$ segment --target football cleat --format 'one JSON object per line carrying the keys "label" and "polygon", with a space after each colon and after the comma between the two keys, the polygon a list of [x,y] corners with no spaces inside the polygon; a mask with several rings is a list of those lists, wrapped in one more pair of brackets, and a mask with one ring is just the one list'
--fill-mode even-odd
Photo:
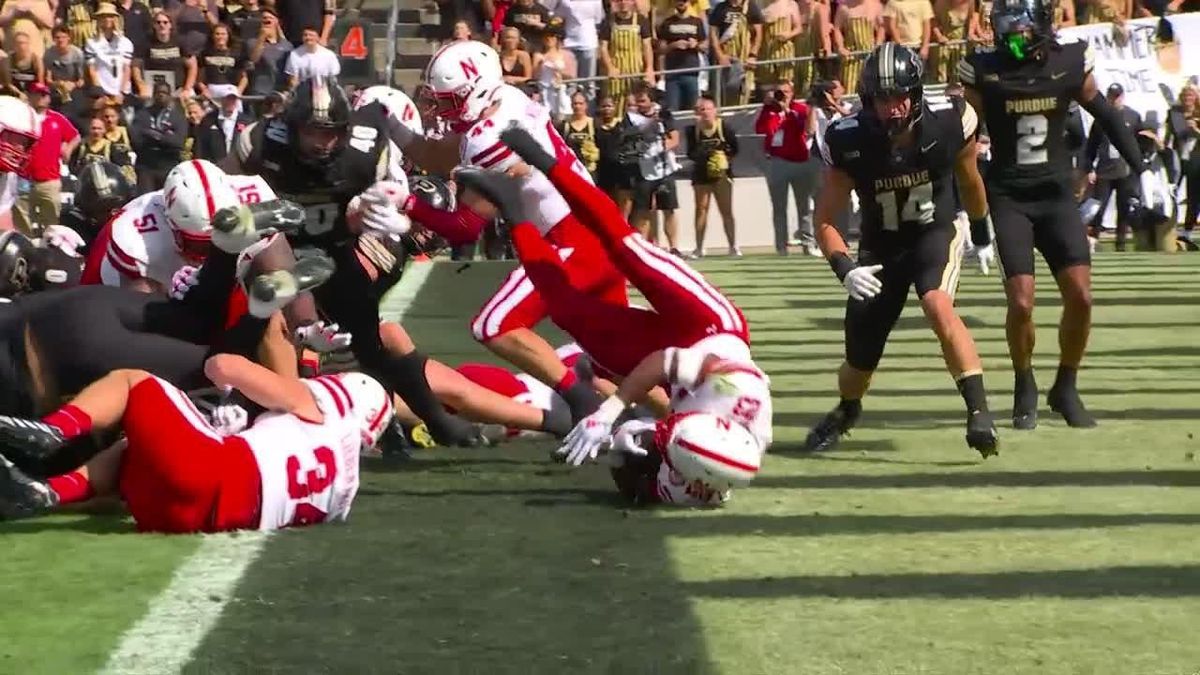
{"label": "football cleat", "polygon": [[285,306],[301,293],[317,287],[326,282],[333,274],[336,269],[335,263],[325,254],[310,254],[297,258],[295,266],[292,270],[279,270],[257,275],[249,282],[248,289],[250,311],[255,316],[265,318],[273,312]]}
{"label": "football cleat", "polygon": [[846,435],[856,422],[861,413],[861,401],[856,401],[842,402],[829,413],[811,430],[806,438],[804,449],[808,452],[821,452],[836,449],[842,435]]}
{"label": "football cleat", "polygon": [[1077,428],[1092,428],[1097,426],[1097,421],[1086,408],[1076,388],[1056,384],[1048,393],[1047,402],[1051,410],[1063,416],[1069,427]]}
{"label": "football cleat", "polygon": [[44,483],[33,479],[27,476],[11,462],[0,454],[0,521],[29,517],[50,509],[57,505],[59,500],[57,494]]}
{"label": "football cleat", "polygon": [[1031,371],[1019,373],[1015,378],[1012,416],[1013,428],[1020,430],[1031,430],[1036,428],[1038,419],[1037,406],[1038,393],[1036,384]]}
{"label": "football cleat", "polygon": [[40,421],[8,416],[0,416],[0,451],[19,468],[33,471],[33,467],[41,466],[66,444],[66,439],[58,428]]}
{"label": "football cleat", "polygon": [[303,208],[294,202],[278,199],[264,202],[228,207],[218,210],[211,219],[213,244],[224,251],[235,254],[239,253],[258,241],[276,233],[291,235],[299,233],[303,228],[306,216]]}
{"label": "football cleat", "polygon": [[967,422],[966,441],[969,447],[978,451],[983,458],[998,455],[998,448],[999,442],[998,433],[990,413],[985,411],[975,411],[970,413]]}

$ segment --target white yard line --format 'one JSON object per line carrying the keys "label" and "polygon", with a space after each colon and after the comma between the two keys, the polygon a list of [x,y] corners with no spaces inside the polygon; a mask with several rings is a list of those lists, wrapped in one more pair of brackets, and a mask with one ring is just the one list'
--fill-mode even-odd
{"label": "white yard line", "polygon": [[[175,572],[166,588],[152,600],[145,615],[124,634],[100,673],[116,675],[166,675],[179,672],[190,660],[193,653],[216,624],[246,571],[258,557],[269,540],[269,533],[241,532],[203,536],[199,548]],[[434,264],[422,263],[411,265],[383,305],[394,320],[401,320],[427,280]]]}

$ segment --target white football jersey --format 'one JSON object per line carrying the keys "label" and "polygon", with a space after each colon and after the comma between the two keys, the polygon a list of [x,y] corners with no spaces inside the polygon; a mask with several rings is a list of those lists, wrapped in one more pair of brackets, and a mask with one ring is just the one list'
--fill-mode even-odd
{"label": "white football jersey", "polygon": [[[573,154],[554,126],[547,109],[516,88],[505,84],[494,94],[500,105],[490,116],[473,124],[462,137],[460,164],[501,172],[506,171],[522,160],[500,140],[500,133],[515,122],[531,134],[552,155]],[[544,235],[570,214],[571,209],[547,177],[534,168],[531,174],[521,180],[521,198],[527,214],[531,214],[531,221]],[[577,157],[573,163],[574,170],[591,182],[591,177]]]}
{"label": "white football jersey", "polygon": [[286,527],[346,520],[359,486],[359,461],[362,436],[359,421],[349,414],[350,402],[346,400],[347,390],[329,383],[327,377],[303,381],[316,397],[325,419],[320,425],[286,413],[268,413],[260,416],[251,427],[236,435],[248,444],[258,464],[262,488],[260,530],[272,530]]}
{"label": "white football jersey", "polygon": [[2,173],[0,176],[0,213],[11,213],[15,205],[18,194],[18,185],[19,177],[14,173]]}
{"label": "white football jersey", "polygon": [[764,453],[772,442],[772,403],[768,378],[753,362],[749,348],[741,338],[727,334],[717,334],[704,339],[688,348],[721,357],[722,361],[715,372],[711,373],[694,388],[689,390],[676,386],[672,386],[671,413],[680,413],[692,411],[709,413],[728,418],[745,426],[760,442]]}
{"label": "white football jersey", "polygon": [[[122,278],[151,280],[169,289],[173,275],[188,262],[178,252],[171,226],[167,219],[164,199],[160,190],[137,197],[126,205],[111,222],[111,235],[107,252],[101,264],[101,280],[104,285],[120,286]],[[248,204],[277,199],[275,191],[259,176],[228,175],[227,179],[237,192],[242,204]]]}

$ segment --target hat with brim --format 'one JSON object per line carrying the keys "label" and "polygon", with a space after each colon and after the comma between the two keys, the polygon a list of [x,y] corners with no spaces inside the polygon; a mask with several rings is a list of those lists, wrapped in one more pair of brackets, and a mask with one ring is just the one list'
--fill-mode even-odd
{"label": "hat with brim", "polygon": [[92,13],[93,17],[97,18],[105,16],[110,16],[119,17],[120,15],[113,3],[103,2],[99,4],[99,5],[96,11]]}

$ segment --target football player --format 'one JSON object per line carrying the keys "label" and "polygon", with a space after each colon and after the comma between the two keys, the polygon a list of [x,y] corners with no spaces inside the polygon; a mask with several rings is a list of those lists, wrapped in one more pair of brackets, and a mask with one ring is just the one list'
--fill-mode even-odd
{"label": "football player", "polygon": [[[531,223],[559,251],[572,285],[616,305],[628,302],[623,278],[606,257],[601,246],[543,174],[527,165],[500,141],[499,133],[515,123],[532,135],[547,152],[556,153],[567,146],[555,128],[545,107],[535,102],[517,88],[505,84],[496,50],[482,43],[469,41],[449,44],[436,53],[425,72],[426,89],[436,104],[436,115],[460,135],[459,165],[512,174],[519,178],[517,188]],[[577,420],[591,412],[600,400],[589,384],[581,381],[554,356],[554,349],[531,329],[547,315],[547,304],[521,267],[513,271],[470,324],[474,337],[493,352],[555,389],[567,400]],[[488,219],[462,203],[453,214],[436,212],[407,197],[396,202],[414,220],[438,232],[454,245],[476,240]],[[569,167],[587,182],[591,180],[586,168],[576,159]],[[430,153],[418,151],[417,160]]]}
{"label": "football player", "polygon": [[1036,428],[1038,391],[1032,368],[1034,341],[1034,249],[1040,251],[1057,283],[1064,305],[1059,327],[1060,362],[1054,383],[1047,394],[1047,404],[1073,427],[1092,427],[1096,422],[1083,404],[1075,384],[1091,326],[1090,248],[1072,190],[1072,151],[1065,131],[1071,102],[1078,102],[1098,123],[1131,168],[1138,173],[1143,164],[1134,136],[1099,91],[1091,72],[1093,65],[1090,48],[1085,42],[1059,43],[1053,29],[1054,4],[1049,0],[996,0],[991,17],[996,46],[981,48],[960,61],[958,73],[968,100],[979,113],[990,134],[992,158],[986,180],[1007,298],[1006,334],[1015,375],[1013,421],[1015,429]]}
{"label": "football player", "polygon": [[[987,202],[976,159],[977,113],[961,99],[923,95],[923,62],[913,49],[887,42],[874,50],[865,62],[859,89],[863,110],[831,123],[821,149],[827,165],[816,204],[817,240],[837,277],[849,292],[845,316],[845,359],[838,372],[839,404],[812,429],[805,444],[809,450],[830,450],[859,418],[866,393],[892,330],[904,307],[911,287],[915,287],[925,316],[941,344],[944,359],[967,407],[966,442],[985,457],[996,454],[998,439],[986,398],[981,361],[973,339],[953,307],[965,238],[957,228],[953,186],[956,180],[970,221],[970,235],[985,274],[992,256]],[[845,241],[835,226],[839,212],[849,204],[852,189],[861,203],[862,235],[857,262],[850,257]]]}
{"label": "football player", "polygon": [[87,163],[81,171],[72,204],[64,206],[60,218],[61,224],[75,231],[83,240],[81,252],[86,253],[103,228],[117,212],[134,198],[135,190],[118,166],[110,162],[98,159]]}
{"label": "football player", "polygon": [[19,178],[17,174],[29,160],[32,147],[40,137],[41,126],[34,111],[29,105],[18,99],[6,96],[0,98],[0,230],[13,229],[12,211],[17,199]]}
{"label": "football player", "polygon": [[[628,224],[616,203],[574,169],[577,158],[565,144],[554,157],[526,130],[515,125],[499,134],[504,152],[512,152],[547,178],[602,247],[602,252],[648,300],[653,310],[612,302],[574,285],[567,263],[534,223],[524,217],[525,201],[505,174],[466,169],[457,173],[460,183],[489,199],[513,225],[510,236],[532,284],[536,287],[555,323],[571,335],[597,365],[620,381],[618,389],[575,426],[559,452],[574,466],[596,458],[601,448],[611,444],[614,424],[629,406],[646,398],[655,387],[666,382],[671,392],[669,413],[662,423],[660,439],[682,437],[692,446],[707,450],[719,465],[725,459],[745,465],[746,453],[724,454],[732,448],[753,448],[754,468],[772,441],[772,408],[768,379],[750,357],[748,325],[740,310],[686,263],[650,244]],[[723,431],[718,437],[705,436],[716,427]]]}
{"label": "football player", "polygon": [[[0,415],[0,517],[28,516],[65,502],[84,501],[96,494],[119,493],[140,531],[172,533],[216,532],[243,529],[270,530],[346,519],[358,489],[360,451],[374,445],[392,417],[390,395],[374,379],[356,372],[304,380],[285,378],[236,355],[216,355],[205,363],[205,373],[216,386],[235,389],[268,411],[242,432],[223,436],[203,418],[182,390],[140,370],[116,370],[84,389],[78,396],[40,421]],[[72,453],[74,442],[96,430],[120,428],[126,440],[94,457],[69,457],[90,460],[86,472],[74,471],[41,481],[47,470]]]}

